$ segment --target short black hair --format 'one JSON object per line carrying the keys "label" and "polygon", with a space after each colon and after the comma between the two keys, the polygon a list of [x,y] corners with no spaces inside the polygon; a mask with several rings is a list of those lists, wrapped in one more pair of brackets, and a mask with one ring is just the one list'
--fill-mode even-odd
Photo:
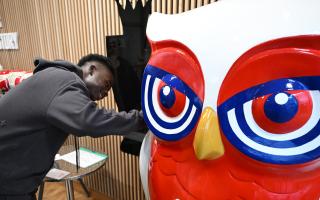
{"label": "short black hair", "polygon": [[111,72],[114,77],[115,72],[114,74],[114,71],[113,66],[109,58],[105,56],[97,54],[89,54],[85,56],[84,56],[79,60],[77,65],[81,67],[82,66],[86,63],[91,61],[95,61],[100,63],[106,66]]}

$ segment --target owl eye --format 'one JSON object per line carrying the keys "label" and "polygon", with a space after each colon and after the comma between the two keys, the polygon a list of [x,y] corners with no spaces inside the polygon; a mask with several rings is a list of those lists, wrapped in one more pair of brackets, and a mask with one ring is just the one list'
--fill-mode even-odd
{"label": "owl eye", "polygon": [[283,134],[290,133],[300,128],[304,125],[308,124],[309,119],[310,119],[313,107],[313,100],[317,94],[317,91],[296,90],[292,91],[280,92],[260,97],[248,102],[244,106],[245,110],[250,111],[253,114],[249,117],[247,112],[245,111],[245,116],[251,123],[252,119],[257,125],[254,127],[260,127],[264,130],[271,133],[278,134]]}
{"label": "owl eye", "polygon": [[174,89],[167,85],[166,85],[159,87],[160,89],[159,94],[160,92],[160,101],[162,106],[168,109],[172,107],[175,102],[175,94]]}
{"label": "owl eye", "polygon": [[142,106],[144,113],[144,117],[147,124],[150,129],[155,135],[161,139],[171,141],[178,140],[189,134],[196,124],[200,115],[202,108],[202,103],[192,90],[182,81],[178,77],[158,68],[148,65],[145,69],[144,73],[142,91]]}
{"label": "owl eye", "polygon": [[167,82],[172,84],[170,85],[179,85],[179,89],[183,87],[183,85],[177,77],[173,75],[166,75],[160,82],[158,88],[158,100],[160,107],[164,113],[168,116],[173,118],[178,116],[180,115],[184,115],[186,110],[184,110],[186,103],[186,99],[187,99],[186,95],[180,92],[174,87],[167,84],[165,83]]}
{"label": "owl eye", "polygon": [[318,77],[300,77],[302,78],[282,79],[274,80],[248,89],[237,94],[226,101],[218,107],[218,113],[221,123],[221,127],[228,140],[239,150],[252,158],[265,162],[277,164],[295,164],[304,163],[318,158],[320,154],[320,136],[319,132],[320,128],[320,104],[320,93],[318,89],[320,88],[320,82]]}

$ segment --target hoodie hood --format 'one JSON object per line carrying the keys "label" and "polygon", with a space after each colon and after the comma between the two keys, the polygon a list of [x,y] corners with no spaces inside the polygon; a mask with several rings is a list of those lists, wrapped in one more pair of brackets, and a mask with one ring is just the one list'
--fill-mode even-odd
{"label": "hoodie hood", "polygon": [[51,61],[40,58],[34,60],[35,69],[33,72],[34,74],[38,72],[51,67],[58,68],[73,72],[77,74],[82,80],[83,78],[83,73],[80,67],[70,62],[63,60],[61,60]]}

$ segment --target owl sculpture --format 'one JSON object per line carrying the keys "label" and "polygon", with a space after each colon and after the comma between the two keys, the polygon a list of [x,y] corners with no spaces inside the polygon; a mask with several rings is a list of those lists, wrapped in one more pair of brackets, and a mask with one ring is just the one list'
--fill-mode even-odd
{"label": "owl sculpture", "polygon": [[140,156],[140,167],[142,181],[147,198],[153,200],[238,200],[242,199],[315,200],[320,199],[320,10],[320,0],[223,0],[187,12],[175,15],[168,15],[153,13],[149,19],[146,33],[153,51],[144,72],[142,90],[142,104],[145,120],[150,130],[143,143]]}

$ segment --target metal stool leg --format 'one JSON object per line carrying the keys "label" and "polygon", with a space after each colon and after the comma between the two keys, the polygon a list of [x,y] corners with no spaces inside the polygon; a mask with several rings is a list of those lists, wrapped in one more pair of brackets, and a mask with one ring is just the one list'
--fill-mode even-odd
{"label": "metal stool leg", "polygon": [[87,196],[88,197],[90,197],[90,193],[83,181],[82,178],[80,178],[78,179],[81,185]]}
{"label": "metal stool leg", "polygon": [[38,196],[38,200],[42,200],[43,195],[44,187],[45,182],[43,181],[40,186],[39,189]]}
{"label": "metal stool leg", "polygon": [[74,196],[73,181],[71,180],[66,180],[65,183],[66,190],[67,196],[67,200],[74,200]]}

